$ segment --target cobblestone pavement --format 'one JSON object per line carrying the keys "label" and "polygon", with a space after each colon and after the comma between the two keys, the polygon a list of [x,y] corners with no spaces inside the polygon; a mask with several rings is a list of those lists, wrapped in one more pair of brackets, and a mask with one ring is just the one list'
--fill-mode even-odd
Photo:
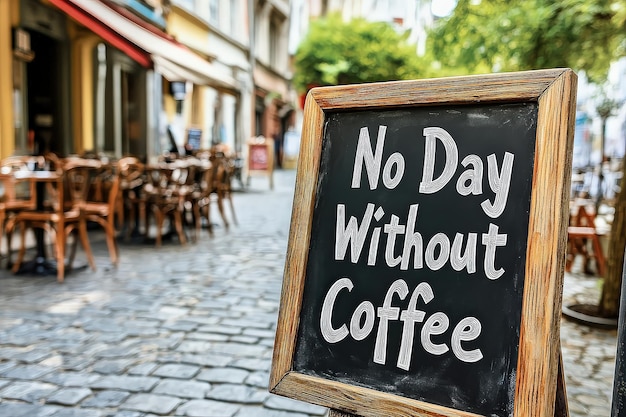
{"label": "cobblestone pavement", "polygon": [[[268,378],[286,247],[295,171],[278,171],[276,175],[276,190],[270,191],[266,178],[253,178],[250,190],[234,195],[239,224],[228,231],[219,226],[211,239],[205,231],[199,242],[181,247],[174,239],[157,249],[148,244],[122,243],[120,266],[111,270],[103,240],[93,242],[98,268],[96,272],[86,270],[71,272],[60,286],[53,277],[14,276],[5,270],[0,271],[0,417],[146,417],[150,416],[253,417],[305,417],[325,414],[326,409],[272,395],[267,392]],[[609,416],[616,338],[616,332],[563,321],[562,343],[571,416]],[[572,274],[566,277],[565,302],[596,300],[599,288],[594,278]]]}

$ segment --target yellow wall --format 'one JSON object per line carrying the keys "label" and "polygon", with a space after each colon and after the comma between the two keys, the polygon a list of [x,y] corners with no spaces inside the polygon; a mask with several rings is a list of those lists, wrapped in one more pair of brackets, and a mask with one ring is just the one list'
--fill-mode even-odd
{"label": "yellow wall", "polygon": [[93,50],[101,40],[91,32],[77,27],[72,23],[70,27],[71,49],[71,79],[80,81],[72,83],[72,126],[74,141],[74,148],[77,153],[95,149],[94,132],[94,105]]}
{"label": "yellow wall", "polygon": [[208,29],[204,23],[182,9],[173,6],[171,11],[168,15],[167,20],[167,32],[178,41],[201,53],[208,54]]}
{"label": "yellow wall", "polygon": [[[209,56],[208,41],[209,33],[207,23],[179,7],[172,5],[171,10],[167,17],[167,32],[179,42],[200,53]],[[203,128],[206,120],[205,107],[205,97],[206,87],[197,85],[188,85],[187,94],[184,103],[180,120],[184,125],[185,129],[192,126]],[[176,114],[176,104],[169,92],[167,83],[166,82],[163,91],[163,110],[167,116],[168,124],[177,119]],[[204,131],[203,135],[208,134]]]}
{"label": "yellow wall", "polygon": [[15,139],[14,122],[13,99],[13,62],[12,39],[12,25],[19,17],[19,5],[18,0],[0,0],[0,159],[9,156],[14,152]]}

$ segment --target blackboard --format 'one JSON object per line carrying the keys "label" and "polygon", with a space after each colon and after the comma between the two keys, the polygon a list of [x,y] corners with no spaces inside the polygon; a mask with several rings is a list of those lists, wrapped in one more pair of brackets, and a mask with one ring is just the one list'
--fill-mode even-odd
{"label": "blackboard", "polygon": [[567,69],[521,73],[316,89],[308,98],[309,131],[303,137],[288,252],[270,388],[277,393],[360,415],[400,415],[420,412],[447,415],[520,416],[553,414],[558,364],[558,318],[563,271],[563,242],[565,234],[568,180],[570,169],[575,75]]}
{"label": "blackboard", "polygon": [[268,146],[264,143],[260,144],[249,144],[249,170],[269,170],[270,150]]}
{"label": "blackboard", "polygon": [[196,128],[190,128],[188,129],[187,130],[187,143],[189,146],[191,150],[199,150],[201,146],[202,129]]}

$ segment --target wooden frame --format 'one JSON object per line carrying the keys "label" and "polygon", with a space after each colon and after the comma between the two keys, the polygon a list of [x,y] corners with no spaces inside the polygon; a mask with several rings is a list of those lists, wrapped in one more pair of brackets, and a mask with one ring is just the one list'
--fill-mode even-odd
{"label": "wooden frame", "polygon": [[570,69],[555,69],[513,73],[316,88],[309,92],[304,111],[304,120],[283,286],[270,380],[270,392],[362,416],[399,415],[432,416],[470,416],[474,414],[296,372],[293,368],[307,266],[312,220],[317,189],[325,121],[328,112],[390,108],[534,102],[538,103],[538,114],[526,254],[526,274],[524,287],[515,392],[514,417],[554,415],[556,388],[560,349],[560,319],[567,226],[577,77]]}

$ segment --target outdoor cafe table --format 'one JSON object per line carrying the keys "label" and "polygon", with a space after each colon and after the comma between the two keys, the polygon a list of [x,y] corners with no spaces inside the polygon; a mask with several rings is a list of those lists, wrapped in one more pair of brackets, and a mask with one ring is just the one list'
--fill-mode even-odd
{"label": "outdoor cafe table", "polygon": [[[36,203],[36,210],[41,211],[45,211],[46,183],[54,183],[59,181],[63,177],[60,173],[55,171],[39,170],[34,171],[17,171],[13,174],[16,180],[21,181],[29,181],[35,183]],[[40,275],[47,275],[56,274],[56,264],[47,259],[44,238],[44,230],[36,227],[34,230],[36,242],[36,255],[33,261],[22,265],[18,273],[30,272]]]}

